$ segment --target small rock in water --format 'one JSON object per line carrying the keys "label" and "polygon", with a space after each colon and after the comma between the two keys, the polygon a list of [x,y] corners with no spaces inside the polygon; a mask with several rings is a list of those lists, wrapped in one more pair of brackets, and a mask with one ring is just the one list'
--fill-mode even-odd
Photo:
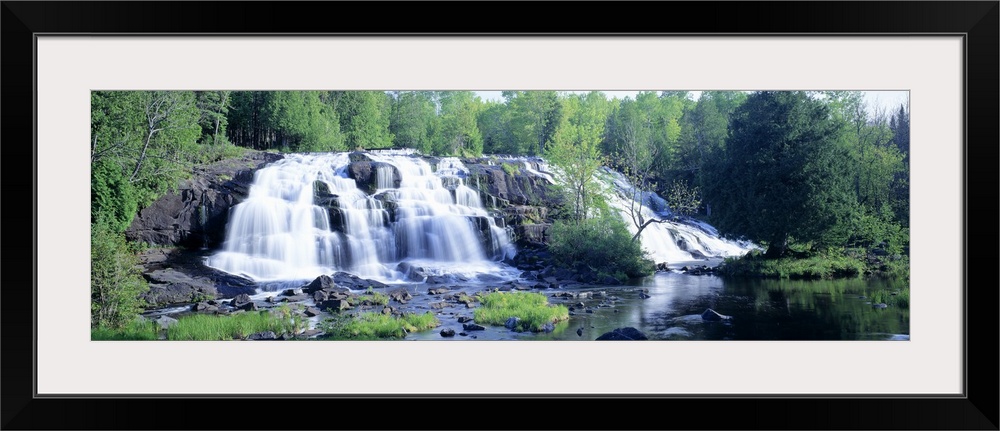
{"label": "small rock in water", "polygon": [[881,303],[877,304],[874,304],[873,307],[877,309],[884,309],[888,307],[889,306],[885,303]]}
{"label": "small rock in water", "polygon": [[505,322],[504,326],[508,329],[514,330],[517,326],[519,323],[521,319],[517,317],[511,317]]}
{"label": "small rock in water", "polygon": [[463,325],[463,329],[467,331],[476,331],[485,330],[486,328],[480,325],[476,324],[471,324],[467,323]]}
{"label": "small rock in water", "polygon": [[731,316],[723,315],[709,308],[704,311],[701,316],[703,320],[710,321],[714,321],[729,320],[732,318]]}
{"label": "small rock in water", "polygon": [[461,332],[457,335],[464,336],[468,336],[468,333],[467,333],[463,331],[464,332]]}
{"label": "small rock in water", "polygon": [[319,315],[320,314],[320,310],[314,307],[307,307],[304,312],[304,314],[308,317],[314,317]]}
{"label": "small rock in water", "polygon": [[466,316],[461,316],[457,319],[459,323],[464,323],[469,322],[473,320],[473,318]]}
{"label": "small rock in water", "polygon": [[584,311],[587,313],[594,313],[593,309],[588,308]]}
{"label": "small rock in water", "polygon": [[584,331],[583,328],[579,328],[576,332],[578,335],[582,337]]}
{"label": "small rock in water", "polygon": [[549,322],[547,323],[546,323],[542,326],[541,331],[547,333],[552,332],[555,328],[554,324],[550,322]]}
{"label": "small rock in water", "polygon": [[454,337],[456,332],[452,329],[445,328],[447,329],[442,329],[439,334],[443,337]]}
{"label": "small rock in water", "polygon": [[642,291],[639,295],[640,298],[642,299],[646,299],[651,298],[651,296],[643,292]]}

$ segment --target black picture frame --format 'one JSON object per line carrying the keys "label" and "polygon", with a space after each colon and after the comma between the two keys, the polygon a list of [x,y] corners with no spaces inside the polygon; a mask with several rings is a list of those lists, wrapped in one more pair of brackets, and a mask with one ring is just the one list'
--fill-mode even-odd
{"label": "black picture frame", "polygon": [[[549,5],[561,13],[545,13],[529,4],[505,3],[398,4],[370,3],[351,4],[349,15],[379,17],[371,20],[332,17],[324,10],[342,5],[312,2],[3,2],[0,16],[2,31],[2,134],[8,168],[2,182],[8,208],[2,296],[2,422],[3,429],[270,429],[361,428],[404,429],[639,428],[674,429],[998,429],[998,327],[996,278],[990,273],[997,265],[998,163],[998,133],[1000,2],[737,2],[557,3]],[[38,228],[36,211],[27,211],[27,202],[35,202],[36,145],[28,145],[34,138],[34,41],[37,33],[186,34],[343,34],[347,33],[468,35],[557,34],[571,36],[597,33],[668,35],[698,34],[755,35],[962,34],[965,47],[965,169],[963,245],[965,252],[965,396],[951,397],[790,397],[738,396],[725,397],[609,396],[398,395],[340,398],[201,396],[39,398],[35,396],[33,322],[38,303],[27,304],[27,286],[35,286],[37,247],[26,253]],[[446,19],[443,11],[481,14],[482,19]],[[548,423],[529,422],[522,413],[538,408]],[[553,398],[570,398],[571,411],[554,408]],[[191,411],[212,413],[195,420]],[[33,161],[31,175],[24,166],[29,158]],[[976,248],[970,237],[989,245]]]}

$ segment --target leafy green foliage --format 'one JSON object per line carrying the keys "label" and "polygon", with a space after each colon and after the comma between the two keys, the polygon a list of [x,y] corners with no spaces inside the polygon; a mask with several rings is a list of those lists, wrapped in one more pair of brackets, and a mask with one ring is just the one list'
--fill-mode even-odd
{"label": "leafy green foliage", "polygon": [[687,181],[691,184],[704,188],[709,179],[705,173],[704,167],[719,158],[729,135],[730,114],[747,99],[746,93],[738,91],[704,91],[694,106],[685,110],[681,120],[681,133],[678,140],[675,156],[668,162],[669,170],[663,174],[674,180]]}
{"label": "leafy green foliage", "polygon": [[408,91],[400,92],[392,92],[389,129],[394,137],[394,146],[412,148],[416,149],[425,154],[433,154],[434,146],[432,141],[438,120],[436,112],[436,93],[429,91]]}
{"label": "leafy green foliage", "polygon": [[254,91],[252,92],[234,92],[231,96],[232,101],[227,118],[229,126],[227,130],[230,140],[238,145],[259,150],[277,149],[284,151],[317,152],[322,151],[340,151],[347,148],[345,142],[347,138],[344,128],[343,114],[337,111],[338,94],[316,91]]}
{"label": "leafy green foliage", "polygon": [[201,137],[198,142],[204,145],[221,146],[231,146],[226,136],[226,130],[228,126],[228,113],[231,99],[232,91],[224,90],[226,91],[200,91],[196,92],[197,106],[200,111],[200,115],[199,124],[201,128]]}
{"label": "leafy green foliage", "polygon": [[546,143],[550,141],[561,118],[561,106],[558,93],[554,91],[503,91],[503,96],[509,111],[509,133],[513,139],[507,142],[510,146],[507,151],[517,154],[544,154]]}
{"label": "leafy green foliage", "polygon": [[123,232],[131,223],[138,210],[139,200],[134,186],[126,177],[118,165],[111,161],[106,159],[97,162],[93,167],[91,179],[91,222],[109,228],[114,232]]}
{"label": "leafy green foliage", "polygon": [[494,154],[518,154],[521,150],[514,132],[514,123],[512,110],[507,103],[486,101],[477,119],[478,125],[483,137],[484,145],[484,152]]}
{"label": "leafy green foliage", "polygon": [[480,296],[481,306],[474,311],[474,319],[477,323],[489,325],[502,326],[513,316],[520,319],[514,329],[519,332],[528,331],[538,332],[543,330],[544,324],[557,322],[569,318],[567,307],[562,305],[550,305],[545,295],[539,293],[513,292],[493,292]]}
{"label": "leafy green foliage", "polygon": [[598,205],[601,198],[598,188],[596,175],[604,160],[600,151],[601,138],[609,109],[602,93],[590,93],[586,96],[571,96],[565,100],[562,110],[565,116],[558,125],[551,141],[545,149],[546,158],[561,170],[562,183],[561,190],[570,206],[572,217],[576,220],[582,220],[590,215],[590,209]]}
{"label": "leafy green foliage", "polygon": [[698,212],[701,206],[701,195],[698,186],[691,187],[685,180],[674,180],[667,189],[666,199],[674,213],[681,216],[690,216]]}
{"label": "leafy green foliage", "polygon": [[711,165],[711,182],[705,193],[714,210],[711,220],[724,233],[769,243],[769,255],[781,256],[792,237],[799,241],[835,244],[843,241],[843,231],[834,228],[850,215],[853,201],[850,185],[849,154],[839,140],[842,129],[832,119],[826,106],[802,92],[760,92],[752,94],[733,114],[730,137],[720,160]]}
{"label": "leafy green foliage", "polygon": [[605,212],[599,217],[585,219],[577,222],[556,221],[550,229],[551,240],[549,246],[549,250],[556,262],[565,267],[580,269],[589,269],[603,275],[610,275],[621,281],[631,278],[651,275],[654,270],[653,262],[647,258],[639,243],[632,240],[632,236],[621,219]]}
{"label": "leafy green foliage", "polygon": [[482,155],[483,146],[482,136],[477,123],[477,116],[481,108],[480,100],[470,91],[450,91],[441,93],[439,98],[441,109],[439,120],[439,125],[434,136],[434,144],[435,154],[463,156],[469,157]]}
{"label": "leafy green foliage", "polygon": [[92,224],[91,242],[91,327],[98,328],[119,329],[134,321],[146,304],[139,296],[149,289],[138,268],[139,260],[129,249],[123,237],[103,223]]}
{"label": "leafy green foliage", "polygon": [[346,145],[348,149],[375,149],[392,147],[394,137],[389,131],[390,119],[390,97],[383,91],[345,91],[336,93],[336,108],[340,118],[340,127],[346,135]]}

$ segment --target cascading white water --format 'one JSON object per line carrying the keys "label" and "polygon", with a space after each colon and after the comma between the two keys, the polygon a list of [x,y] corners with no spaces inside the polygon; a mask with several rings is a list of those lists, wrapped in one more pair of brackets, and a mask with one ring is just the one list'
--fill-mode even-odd
{"label": "cascading white water", "polygon": [[605,184],[613,188],[613,192],[609,193],[610,205],[618,211],[633,235],[639,230],[632,218],[632,198],[635,197],[637,210],[641,215],[643,220],[667,220],[662,223],[651,223],[644,228],[640,236],[640,240],[644,248],[655,262],[666,262],[671,263],[691,261],[706,258],[720,258],[743,255],[757,247],[750,242],[729,240],[721,237],[715,228],[703,222],[685,218],[674,218],[668,202],[653,192],[639,191],[619,172],[603,167],[601,173]]}
{"label": "cascading white water", "polygon": [[[749,242],[729,240],[721,237],[715,228],[703,222],[685,218],[675,219],[669,208],[669,203],[653,192],[641,192],[641,199],[637,198],[637,209],[645,220],[653,219],[666,220],[662,223],[650,223],[641,233],[640,240],[644,248],[655,262],[666,262],[670,263],[694,261],[704,258],[720,258],[743,255],[758,246]],[[631,209],[631,198],[637,189],[620,173],[605,167],[599,173],[599,182],[604,188],[603,192],[612,208],[616,209],[633,235],[639,230],[632,220]],[[541,177],[551,183],[558,182],[561,175],[558,169],[548,166],[544,160],[538,158],[520,159],[526,172]]]}
{"label": "cascading white water", "polygon": [[367,153],[374,171],[376,191],[366,194],[349,175],[350,155],[346,153],[314,154],[293,154],[258,171],[247,199],[232,210],[222,251],[208,258],[205,264],[227,272],[245,275],[257,280],[286,280],[307,279],[337,271],[348,271],[367,278],[393,280],[401,276],[394,269],[399,262],[408,261],[431,267],[450,267],[456,272],[488,272],[495,269],[495,262],[515,255],[516,251],[507,234],[485,210],[477,192],[465,185],[468,170],[457,158],[441,158],[436,173],[425,160],[413,156],[412,152]]}

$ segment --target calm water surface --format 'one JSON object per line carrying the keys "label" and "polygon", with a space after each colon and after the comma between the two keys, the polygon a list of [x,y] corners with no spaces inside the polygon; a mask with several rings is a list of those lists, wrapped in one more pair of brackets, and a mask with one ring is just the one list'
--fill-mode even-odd
{"label": "calm water surface", "polygon": [[[906,280],[726,280],[713,276],[696,276],[670,272],[649,277],[632,286],[574,288],[579,291],[605,291],[604,299],[574,299],[550,298],[550,302],[564,304],[575,308],[569,320],[559,323],[551,333],[516,333],[503,328],[492,327],[485,331],[470,332],[468,337],[455,336],[454,340],[470,339],[473,334],[479,340],[592,340],[616,328],[632,326],[640,330],[653,340],[909,340],[909,309],[892,306],[884,309],[873,308],[868,298],[877,290],[896,291],[906,287]],[[417,334],[409,334],[406,339],[442,340],[439,330],[446,327],[462,332],[462,326],[450,315],[441,315],[442,327]],[[728,321],[705,322],[700,315],[709,308],[733,318]],[[547,296],[565,290],[542,290]],[[650,297],[645,299],[639,297],[643,289]]]}

